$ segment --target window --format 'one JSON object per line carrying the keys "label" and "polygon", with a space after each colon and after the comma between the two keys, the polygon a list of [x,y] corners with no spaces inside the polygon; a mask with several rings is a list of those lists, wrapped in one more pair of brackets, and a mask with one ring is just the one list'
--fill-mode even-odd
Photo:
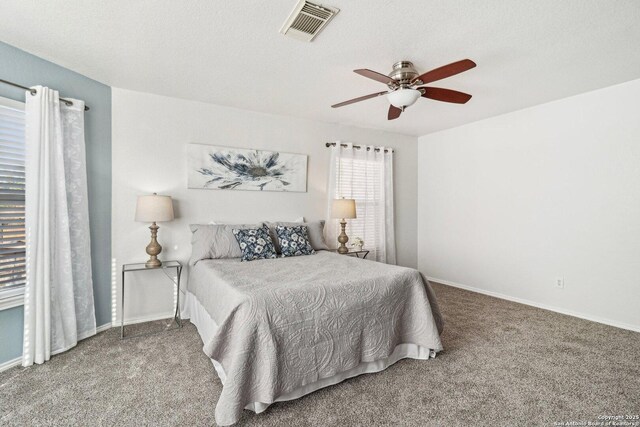
{"label": "window", "polygon": [[384,227],[384,214],[380,211],[384,208],[383,195],[381,190],[382,176],[382,163],[363,159],[342,157],[337,159],[336,170],[336,191],[335,198],[345,197],[354,199],[356,203],[356,219],[347,220],[347,233],[351,239],[358,237],[364,240],[366,249],[372,251],[371,259],[376,259],[378,246],[383,239]]}
{"label": "window", "polygon": [[330,174],[328,182],[328,221],[325,226],[325,234],[331,244],[335,245],[339,230],[338,221],[330,217],[333,199],[342,198],[355,199],[357,219],[347,219],[347,233],[352,243],[357,236],[364,241],[364,249],[371,252],[368,258],[381,262],[392,264],[396,264],[394,222],[393,169],[393,150],[382,147],[355,145],[348,143],[334,143],[330,157]]}
{"label": "window", "polygon": [[25,129],[24,104],[19,102],[0,97],[0,298],[21,294],[26,279],[25,268],[25,142],[24,138]]}

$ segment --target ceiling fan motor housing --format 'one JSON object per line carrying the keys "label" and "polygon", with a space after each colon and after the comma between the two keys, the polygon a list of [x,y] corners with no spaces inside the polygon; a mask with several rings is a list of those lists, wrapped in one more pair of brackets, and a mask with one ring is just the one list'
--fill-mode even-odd
{"label": "ceiling fan motor housing", "polygon": [[[414,66],[412,62],[408,61],[399,61],[394,64],[392,72],[388,76],[392,79],[398,82],[400,87],[408,87],[412,86],[416,84],[421,84],[422,82],[417,81],[412,84],[411,81],[419,75]],[[389,83],[388,85],[390,89],[395,89],[399,86]]]}

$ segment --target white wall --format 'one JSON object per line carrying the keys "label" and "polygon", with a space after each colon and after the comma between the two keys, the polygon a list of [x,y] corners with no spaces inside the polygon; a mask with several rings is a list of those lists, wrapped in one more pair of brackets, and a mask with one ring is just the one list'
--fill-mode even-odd
{"label": "white wall", "polygon": [[[419,138],[418,265],[427,276],[447,281],[631,329],[640,330],[640,79],[627,83],[488,119]],[[564,277],[565,289],[555,288],[556,277]]]}
{"label": "white wall", "polygon": [[[213,220],[225,222],[254,222],[264,220],[291,220],[302,215],[308,219],[323,219],[326,210],[329,149],[324,146],[327,141],[341,140],[357,143],[395,147],[396,232],[398,261],[401,265],[416,267],[416,250],[417,138],[385,132],[253,112],[114,88],[112,94],[113,185],[112,252],[115,259],[113,293],[119,299],[113,310],[118,319],[121,263],[146,261],[145,247],[149,240],[148,224],[133,222],[136,196],[153,192],[173,196],[177,218],[174,222],[160,224],[159,241],[164,248],[160,259],[177,259],[186,262],[190,254],[190,223],[206,223]],[[186,148],[188,143],[194,143],[285,151],[308,154],[308,192],[302,193],[201,190],[187,189]],[[127,279],[125,319],[146,318],[170,313],[172,303],[172,288],[168,279],[159,271],[130,274]]]}

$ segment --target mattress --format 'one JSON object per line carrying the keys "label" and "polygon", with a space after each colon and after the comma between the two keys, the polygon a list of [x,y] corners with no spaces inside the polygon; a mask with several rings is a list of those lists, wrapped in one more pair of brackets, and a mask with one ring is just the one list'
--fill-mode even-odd
{"label": "mattress", "polygon": [[223,384],[223,389],[216,406],[216,423],[229,426],[237,421],[244,408],[260,413],[274,402],[294,399],[318,389],[364,373],[381,371],[402,358],[428,359],[442,349],[439,334],[442,329],[442,321],[431,287],[417,270],[348,257],[321,250],[315,255],[244,262],[234,259],[198,261],[191,272],[182,315],[196,325],[204,343],[203,351],[210,357]]}

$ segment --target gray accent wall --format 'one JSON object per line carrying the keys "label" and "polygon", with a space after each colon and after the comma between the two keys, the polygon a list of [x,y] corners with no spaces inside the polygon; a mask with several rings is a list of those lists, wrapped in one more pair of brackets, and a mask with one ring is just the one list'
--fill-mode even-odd
{"label": "gray accent wall", "polygon": [[0,310],[0,364],[21,357],[22,353],[22,335],[24,311],[22,306],[3,310]]}
{"label": "gray accent wall", "polygon": [[[85,100],[91,111],[85,112],[85,127],[92,261],[94,294],[97,326],[111,323],[111,88],[96,81],[1,42],[0,43],[0,79],[8,80],[25,86],[42,85],[58,90],[62,96]],[[23,323],[21,306],[0,312],[0,337],[2,343],[0,353],[0,364],[20,356],[22,349],[22,333]],[[24,102],[25,91],[0,83],[0,96]]]}

